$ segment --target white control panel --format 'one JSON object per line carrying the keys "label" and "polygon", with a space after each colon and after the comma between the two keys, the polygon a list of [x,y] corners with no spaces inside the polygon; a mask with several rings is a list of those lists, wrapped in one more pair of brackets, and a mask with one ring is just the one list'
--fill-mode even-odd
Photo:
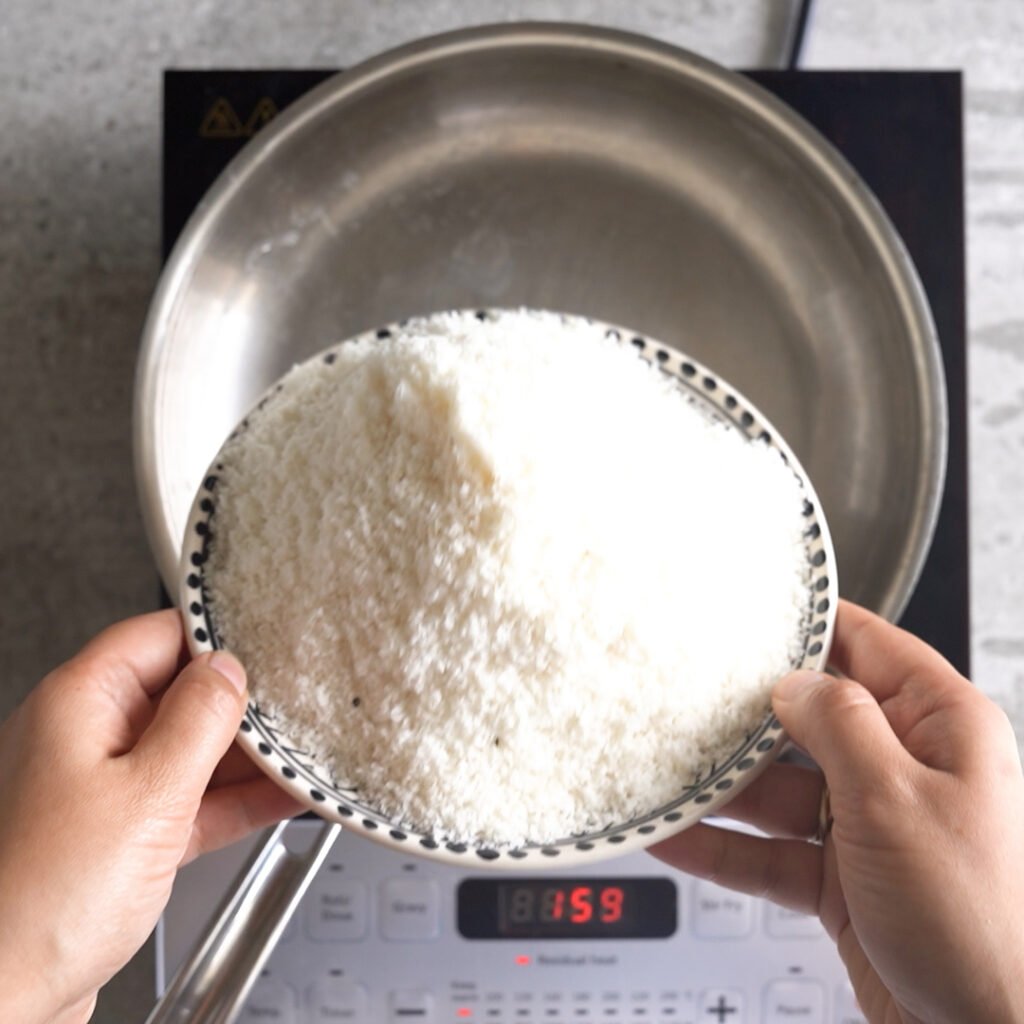
{"label": "white control panel", "polygon": [[[675,872],[641,851],[582,869],[515,876],[440,865],[392,851],[347,832],[341,835],[253,990],[239,1019],[244,1024],[621,1024],[864,1024],[836,951],[816,919],[804,917]],[[158,932],[158,989],[173,974],[225,892],[252,845],[250,841],[199,860],[181,872]],[[319,824],[300,820],[288,829],[299,841]]]}

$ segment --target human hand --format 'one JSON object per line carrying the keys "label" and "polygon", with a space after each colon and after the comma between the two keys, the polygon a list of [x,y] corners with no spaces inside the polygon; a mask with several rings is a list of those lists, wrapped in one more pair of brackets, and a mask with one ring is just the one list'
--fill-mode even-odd
{"label": "human hand", "polygon": [[188,661],[180,615],[166,610],[113,625],[42,681],[0,729],[0,1020],[31,1024],[84,1022],[91,1015],[98,989],[129,960],[149,935],[169,897],[177,867],[201,853],[228,844],[253,829],[299,812],[300,806],[256,767],[240,748],[231,746],[246,705],[245,672],[235,658],[219,652]]}
{"label": "human hand", "polygon": [[820,918],[837,945],[864,1013],[873,1024],[963,1024],[1024,1021],[1024,927],[1024,781],[1015,736],[1005,715],[928,645],[859,607],[842,602],[830,663],[847,679],[800,671],[780,681],[773,694],[774,711],[791,737],[820,764],[829,787],[834,824],[823,845],[805,841],[816,833],[823,785],[822,774],[796,765],[776,764],[720,812],[766,832],[770,839],[701,824],[650,849],[656,856],[687,872]]}

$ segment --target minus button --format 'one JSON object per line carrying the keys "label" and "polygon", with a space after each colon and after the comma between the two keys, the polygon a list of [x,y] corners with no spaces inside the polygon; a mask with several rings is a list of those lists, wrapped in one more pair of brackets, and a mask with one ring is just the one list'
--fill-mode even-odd
{"label": "minus button", "polygon": [[433,1019],[433,996],[428,990],[406,990],[391,993],[390,1001],[390,1019],[392,1023],[400,1021],[416,1021],[420,1024],[430,1024]]}

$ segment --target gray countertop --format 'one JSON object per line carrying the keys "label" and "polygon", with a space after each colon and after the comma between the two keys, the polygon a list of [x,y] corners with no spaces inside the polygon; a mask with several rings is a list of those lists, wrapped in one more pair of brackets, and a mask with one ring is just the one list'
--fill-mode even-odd
{"label": "gray countertop", "polygon": [[[49,0],[7,0],[0,15],[0,426],[3,500],[0,504],[0,625],[0,716],[43,675],[106,623],[155,605],[158,585],[136,509],[130,447],[132,375],[140,328],[159,267],[160,72],[166,67],[344,66],[411,38],[463,25],[526,18],[573,20],[628,28],[691,48],[731,66],[775,66],[783,46],[790,0],[646,0],[633,4],[604,0],[509,2],[505,0],[381,0],[363,3],[313,0],[291,5],[265,0],[133,0],[60,5]],[[1024,471],[1024,6],[1015,0],[968,4],[950,0],[816,0],[803,66],[964,68],[966,73],[970,461],[973,647],[976,682],[1003,704],[1024,737]],[[94,1019],[99,1023],[141,1020],[152,999],[152,951],[147,947],[104,993]]]}

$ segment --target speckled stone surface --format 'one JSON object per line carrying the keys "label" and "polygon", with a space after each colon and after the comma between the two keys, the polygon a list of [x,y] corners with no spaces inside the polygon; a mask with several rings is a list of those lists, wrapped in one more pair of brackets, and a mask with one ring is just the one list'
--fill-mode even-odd
{"label": "speckled stone surface", "polygon": [[[0,429],[0,566],[0,714],[5,714],[41,675],[109,621],[155,606],[158,586],[137,513],[131,462],[130,412],[134,361],[140,328],[158,271],[160,80],[163,67],[344,66],[411,38],[463,25],[526,18],[573,20],[626,28],[686,46],[732,66],[775,66],[784,47],[789,0],[680,0],[523,2],[411,0],[271,2],[267,0],[146,0],[59,4],[51,0],[6,0],[0,12]],[[1024,468],[1024,10],[1018,0],[966,4],[953,0],[816,0],[804,62],[807,67],[963,67],[966,71],[969,242],[970,396],[974,651],[976,681],[1006,707],[1024,736]],[[101,1024],[142,1020],[152,1000],[152,950],[148,946],[103,993],[94,1020]]]}

